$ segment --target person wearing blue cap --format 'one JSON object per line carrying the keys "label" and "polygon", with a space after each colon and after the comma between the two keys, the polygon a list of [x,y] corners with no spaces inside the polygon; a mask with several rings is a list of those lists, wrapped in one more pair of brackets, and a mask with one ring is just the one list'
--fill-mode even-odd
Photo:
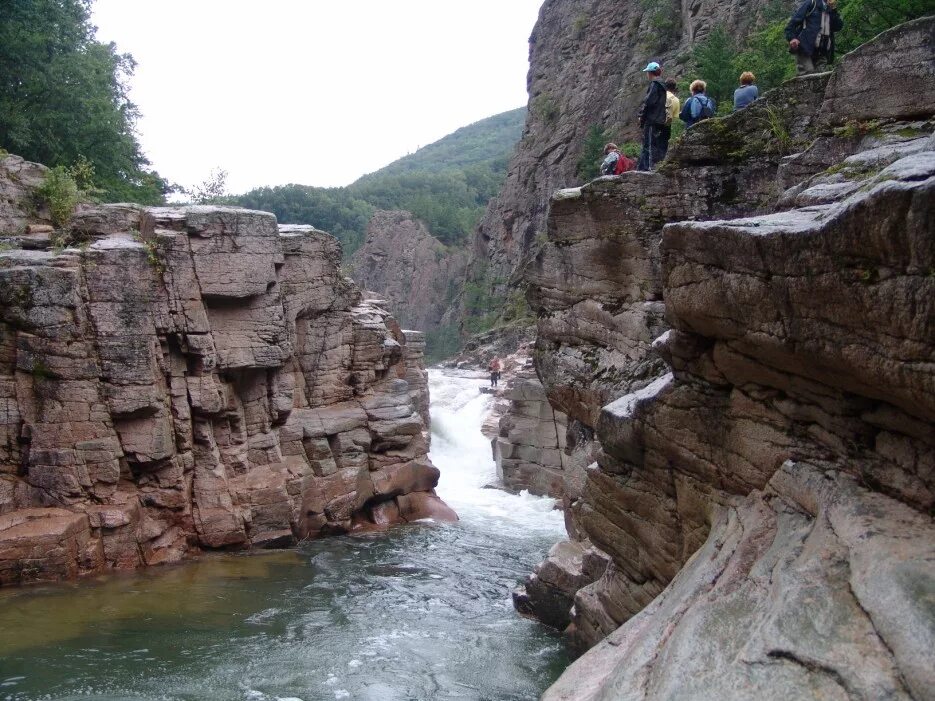
{"label": "person wearing blue cap", "polygon": [[647,76],[650,82],[647,92],[639,113],[639,124],[643,131],[643,138],[641,151],[637,169],[643,171],[651,171],[663,157],[663,132],[666,122],[666,88],[661,79],[662,68],[658,62],[650,62],[643,71]]}

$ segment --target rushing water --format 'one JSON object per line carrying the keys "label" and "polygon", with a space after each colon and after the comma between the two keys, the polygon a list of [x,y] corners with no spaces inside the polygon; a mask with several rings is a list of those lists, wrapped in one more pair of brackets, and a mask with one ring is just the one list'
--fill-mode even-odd
{"label": "rushing water", "polygon": [[462,517],[458,524],[422,524],[395,529],[385,534],[325,539],[292,550],[253,555],[215,555],[187,564],[66,585],[0,591],[0,701],[51,699],[202,699],[262,701],[449,699],[535,699],[559,674],[568,662],[559,636],[538,624],[521,618],[512,611],[510,591],[563,533],[561,516],[548,500],[482,488],[494,477],[489,444],[478,431],[490,399],[478,392],[483,379],[431,371],[433,434],[432,459],[442,472],[439,493]]}

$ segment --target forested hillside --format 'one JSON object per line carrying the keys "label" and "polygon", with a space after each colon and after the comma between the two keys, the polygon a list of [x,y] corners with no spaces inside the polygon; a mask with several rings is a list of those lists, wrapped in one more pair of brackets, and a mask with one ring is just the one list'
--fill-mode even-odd
{"label": "forested hillside", "polygon": [[521,134],[525,118],[525,107],[485,119],[463,128],[343,188],[322,188],[295,184],[260,188],[228,199],[232,204],[274,212],[281,223],[310,224],[332,233],[340,239],[347,257],[362,244],[368,222],[376,209],[400,209],[409,211],[426,223],[431,234],[446,244],[457,246],[468,240],[490,198],[497,193],[505,177],[508,160]]}

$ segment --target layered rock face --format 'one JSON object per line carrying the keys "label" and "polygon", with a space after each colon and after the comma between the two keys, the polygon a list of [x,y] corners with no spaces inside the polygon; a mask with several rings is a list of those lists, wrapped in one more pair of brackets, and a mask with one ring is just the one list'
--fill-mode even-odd
{"label": "layered rock face", "polygon": [[[552,406],[594,430],[600,451],[573,511],[572,540],[556,547],[526,586],[525,609],[560,627],[570,620],[579,645],[594,646],[545,694],[544,699],[785,698],[933,698],[935,562],[935,281],[935,101],[934,18],[893,29],[844,58],[833,73],[792,81],[740,113],[691,128],[660,172],[605,178],[553,198],[548,240],[530,273],[531,297],[540,318],[535,360]],[[908,104],[906,84],[925,97]],[[879,57],[900,55],[899,67]]]}
{"label": "layered rock face", "polygon": [[510,162],[507,178],[498,197],[491,201],[474,238],[475,269],[482,261],[491,280],[501,280],[501,290],[521,279],[523,265],[544,233],[551,195],[557,189],[581,182],[575,171],[589,130],[593,125],[607,130],[614,140],[638,140],[637,110],[645,91],[645,80],[639,72],[652,59],[665,65],[666,75],[683,78],[679,71],[691,45],[720,23],[741,34],[753,25],[766,0],[696,0],[681,2],[614,2],[607,0],[547,0],[541,7],[539,18],[530,38],[528,85],[528,114],[523,136]]}
{"label": "layered rock face", "polygon": [[29,225],[50,225],[49,212],[34,198],[33,193],[44,181],[48,173],[48,168],[40,164],[29,162],[18,156],[8,154],[0,157],[0,234],[15,236],[25,234]]}
{"label": "layered rock face", "polygon": [[558,499],[575,498],[580,494],[584,476],[583,471],[591,457],[587,450],[575,450],[576,446],[568,446],[568,423],[565,415],[552,408],[531,364],[515,373],[508,383],[503,394],[508,403],[498,422],[498,432],[492,443],[499,482],[508,490],[517,492],[525,490],[533,494],[551,496]]}
{"label": "layered rock face", "polygon": [[380,295],[399,322],[408,328],[428,331],[438,328],[447,309],[464,280],[468,252],[450,249],[430,235],[424,224],[407,212],[399,211],[377,211],[369,223],[366,243],[352,255],[350,262],[351,274],[360,286]]}
{"label": "layered rock face", "polygon": [[200,549],[274,546],[358,527],[378,527],[432,515],[454,516],[434,494],[439,472],[428,460],[428,402],[422,334],[402,331],[386,310],[361,300],[357,287],[340,273],[340,248],[335,238],[309,227],[278,226],[272,214],[212,207],[146,209],[117,205],[83,209],[72,221],[72,233],[86,243],[59,251],[4,250],[0,259],[0,584],[58,578],[111,568],[131,568],[175,560]]}

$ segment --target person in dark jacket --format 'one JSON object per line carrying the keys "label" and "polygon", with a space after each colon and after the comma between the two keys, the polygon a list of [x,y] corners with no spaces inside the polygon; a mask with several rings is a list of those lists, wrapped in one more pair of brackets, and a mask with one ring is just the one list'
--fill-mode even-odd
{"label": "person in dark jacket", "polygon": [[643,141],[637,170],[650,172],[663,157],[662,146],[663,137],[662,132],[666,122],[666,98],[667,92],[664,84],[661,79],[662,67],[656,62],[650,62],[643,70],[650,82],[647,92],[639,113],[639,125],[643,130]]}
{"label": "person in dark jacket", "polygon": [[843,22],[837,11],[837,0],[804,0],[791,17],[785,29],[785,37],[789,44],[789,50],[797,56],[797,74],[805,75],[827,67],[834,61],[834,33],[843,29]]}

